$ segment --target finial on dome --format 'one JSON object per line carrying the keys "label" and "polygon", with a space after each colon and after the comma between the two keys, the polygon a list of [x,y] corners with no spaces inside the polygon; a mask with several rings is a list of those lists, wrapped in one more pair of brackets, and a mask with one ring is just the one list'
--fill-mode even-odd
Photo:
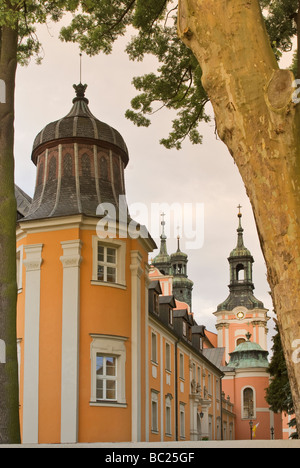
{"label": "finial on dome", "polygon": [[86,84],[84,85],[81,83],[77,85],[74,84],[73,87],[75,90],[76,94],[76,98],[74,98],[73,103],[77,102],[79,100],[83,100],[87,103],[89,103],[88,99],[85,96],[85,92],[87,88],[88,85]]}
{"label": "finial on dome", "polygon": [[251,335],[249,331],[248,331],[246,335],[245,335],[247,339],[247,341],[250,341],[252,335]]}

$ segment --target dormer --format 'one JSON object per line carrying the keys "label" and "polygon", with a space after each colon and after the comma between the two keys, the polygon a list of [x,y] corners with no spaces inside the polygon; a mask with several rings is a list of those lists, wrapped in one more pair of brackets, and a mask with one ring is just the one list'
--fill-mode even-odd
{"label": "dormer", "polygon": [[159,302],[160,296],[162,293],[161,287],[159,281],[152,281],[149,286],[149,312],[159,315]]}

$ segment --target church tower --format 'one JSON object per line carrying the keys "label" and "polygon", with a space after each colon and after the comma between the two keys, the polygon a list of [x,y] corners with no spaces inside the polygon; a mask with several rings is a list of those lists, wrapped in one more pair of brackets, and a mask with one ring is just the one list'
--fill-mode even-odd
{"label": "church tower", "polygon": [[239,205],[237,237],[237,244],[230,254],[228,258],[230,273],[229,295],[225,301],[220,304],[214,314],[217,319],[216,327],[218,331],[218,347],[224,347],[226,351],[226,360],[228,363],[230,353],[232,353],[238,345],[245,341],[245,334],[250,333],[253,337],[253,341],[257,343],[265,350],[267,349],[267,322],[269,318],[267,315],[268,310],[264,307],[263,303],[254,297],[253,268],[254,259],[250,251],[244,246],[244,230],[242,226],[242,216]]}
{"label": "church tower", "polygon": [[187,273],[188,255],[182,252],[180,246],[180,238],[178,235],[178,246],[177,251],[170,256],[171,268],[171,273],[173,276],[173,293],[175,298],[179,301],[187,303],[192,310],[192,297],[193,283],[188,277]]}

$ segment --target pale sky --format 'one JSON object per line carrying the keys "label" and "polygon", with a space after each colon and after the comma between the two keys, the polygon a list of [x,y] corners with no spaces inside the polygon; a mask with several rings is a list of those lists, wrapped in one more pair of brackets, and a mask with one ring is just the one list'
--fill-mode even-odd
{"label": "pale sky", "polygon": [[[215,332],[215,318],[212,314],[228,296],[229,270],[227,259],[231,250],[236,246],[238,221],[237,206],[242,205],[245,246],[251,251],[255,261],[253,268],[255,289],[254,294],[270,310],[269,316],[274,317],[266,274],[265,263],[261,252],[251,207],[241,178],[231,156],[223,143],[215,138],[213,121],[209,124],[202,124],[201,131],[204,136],[203,145],[193,146],[187,140],[180,151],[164,149],[159,143],[160,139],[167,136],[171,127],[172,112],[164,111],[155,114],[150,129],[138,128],[125,118],[124,114],[136,92],[131,82],[133,77],[153,70],[156,63],[151,57],[142,63],[130,62],[124,51],[126,40],[122,39],[115,45],[113,54],[109,56],[100,55],[94,58],[83,57],[83,82],[88,84],[86,95],[90,102],[90,109],[95,116],[118,130],[128,145],[130,160],[125,175],[128,204],[143,203],[150,211],[152,203],[186,203],[193,207],[201,203],[204,207],[204,242],[202,248],[186,251],[184,238],[181,242],[181,249],[189,254],[188,275],[194,283],[193,311],[199,324],[206,325],[208,330]],[[74,93],[72,85],[79,82],[79,51],[76,45],[64,44],[57,40],[58,26],[39,27],[38,35],[43,44],[45,56],[42,65],[38,66],[32,61],[28,68],[18,68],[16,91],[15,153],[16,165],[15,176],[16,184],[33,197],[35,181],[35,167],[31,161],[31,152],[34,138],[46,124],[64,117],[71,110]],[[172,231],[168,245],[169,254],[176,251],[176,226],[172,226]],[[147,226],[150,230],[156,222],[156,232],[150,232],[159,245],[157,234],[159,219],[149,219]],[[273,328],[273,319],[269,323],[269,347]]]}

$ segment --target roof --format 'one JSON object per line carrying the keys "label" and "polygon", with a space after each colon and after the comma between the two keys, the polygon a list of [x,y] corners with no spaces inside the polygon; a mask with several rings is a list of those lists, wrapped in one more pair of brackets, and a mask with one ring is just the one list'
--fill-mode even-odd
{"label": "roof", "polygon": [[204,348],[203,351],[203,355],[218,368],[221,369],[222,365],[223,358],[224,356],[225,348]]}
{"label": "roof", "polygon": [[236,369],[238,368],[242,369],[249,368],[268,368],[269,364],[268,359],[268,351],[265,350],[258,344],[249,340],[238,345],[234,351],[230,355],[230,359],[228,367]]}
{"label": "roof", "polygon": [[160,283],[157,279],[156,281],[151,281],[148,288],[150,289],[148,290],[153,290],[157,292],[158,294],[162,294],[162,291]]}
{"label": "roof", "polygon": [[17,205],[18,218],[21,219],[19,218],[25,217],[29,210],[32,201],[31,197],[24,192],[21,188],[16,185],[15,186],[15,194]]}
{"label": "roof", "polygon": [[174,296],[160,296],[159,299],[159,303],[160,305],[165,304],[167,304],[174,308],[176,306]]}
{"label": "roof", "polygon": [[89,102],[85,95],[87,85],[78,84],[80,85],[74,85],[76,96],[73,101],[73,106],[70,112],[63,118],[50,123],[39,132],[34,141],[32,153],[32,159],[35,164],[37,163],[38,149],[42,145],[62,139],[77,138],[81,138],[100,141],[116,147],[122,151],[124,157],[123,159],[126,165],[129,159],[127,146],[119,132],[109,125],[98,120],[91,112],[88,106]]}

